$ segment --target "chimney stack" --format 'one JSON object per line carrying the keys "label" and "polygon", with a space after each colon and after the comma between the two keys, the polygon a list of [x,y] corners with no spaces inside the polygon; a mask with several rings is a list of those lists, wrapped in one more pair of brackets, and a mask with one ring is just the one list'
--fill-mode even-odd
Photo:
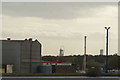
{"label": "chimney stack", "polygon": [[27,40],[27,39],[28,38],[24,39]]}
{"label": "chimney stack", "polygon": [[32,38],[29,38],[29,41],[32,41]]}
{"label": "chimney stack", "polygon": [[7,38],[7,40],[11,40],[11,38]]}

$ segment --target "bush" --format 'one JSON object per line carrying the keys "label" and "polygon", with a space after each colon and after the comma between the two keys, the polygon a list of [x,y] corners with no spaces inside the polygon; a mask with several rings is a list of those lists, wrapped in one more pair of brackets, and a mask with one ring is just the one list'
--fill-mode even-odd
{"label": "bush", "polygon": [[89,68],[86,74],[88,76],[94,77],[99,76],[100,76],[100,69],[96,67],[92,67],[90,68]]}
{"label": "bush", "polygon": [[87,66],[88,70],[85,72],[87,72],[86,75],[89,76],[100,76],[100,64],[96,62],[93,60],[87,62]]}

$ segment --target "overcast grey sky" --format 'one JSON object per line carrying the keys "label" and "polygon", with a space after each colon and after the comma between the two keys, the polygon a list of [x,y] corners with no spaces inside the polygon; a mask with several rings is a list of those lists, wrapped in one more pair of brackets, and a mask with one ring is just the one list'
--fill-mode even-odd
{"label": "overcast grey sky", "polygon": [[58,55],[60,47],[64,47],[65,51],[65,55],[83,54],[84,48],[83,49],[84,36],[87,35],[87,53],[90,54],[99,54],[99,51],[101,48],[105,50],[105,31],[104,27],[107,26],[111,26],[111,29],[109,30],[110,36],[109,34],[110,51],[109,49],[110,54],[118,53],[118,4],[116,3],[110,3],[104,2],[100,3],[90,2],[92,3],[86,2],[58,2],[45,2],[47,3],[41,2],[4,2],[2,7],[3,9],[3,14],[2,12],[3,18],[3,39],[7,39],[5,38],[10,37],[13,39],[23,39],[32,37],[33,39],[37,39],[42,43],[43,47],[42,55]]}

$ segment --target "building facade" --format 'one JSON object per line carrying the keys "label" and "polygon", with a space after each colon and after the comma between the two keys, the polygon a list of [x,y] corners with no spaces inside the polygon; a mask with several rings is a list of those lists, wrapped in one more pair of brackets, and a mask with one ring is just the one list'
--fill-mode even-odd
{"label": "building facade", "polygon": [[13,65],[13,73],[35,73],[37,72],[37,68],[40,64],[41,58],[41,47],[42,47],[40,42],[37,40],[33,41],[32,38],[23,40],[12,40],[9,38],[6,40],[1,40],[2,46],[2,68],[5,69],[6,65]]}

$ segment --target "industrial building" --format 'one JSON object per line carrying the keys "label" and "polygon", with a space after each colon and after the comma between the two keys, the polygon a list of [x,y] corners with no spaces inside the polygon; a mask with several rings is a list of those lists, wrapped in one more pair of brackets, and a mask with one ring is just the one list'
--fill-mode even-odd
{"label": "industrial building", "polygon": [[75,68],[72,64],[73,63],[63,62],[55,62],[45,61],[41,61],[42,65],[40,67],[39,65],[38,71],[41,73],[76,73],[76,69]]}
{"label": "industrial building", "polygon": [[0,40],[0,41],[2,44],[2,70],[3,68],[4,72],[9,73],[36,73],[37,71],[38,66],[40,66],[41,56],[41,47],[42,47],[40,42],[38,40],[34,40],[33,42],[32,38],[27,39],[23,40],[12,40],[9,38],[6,40]]}

